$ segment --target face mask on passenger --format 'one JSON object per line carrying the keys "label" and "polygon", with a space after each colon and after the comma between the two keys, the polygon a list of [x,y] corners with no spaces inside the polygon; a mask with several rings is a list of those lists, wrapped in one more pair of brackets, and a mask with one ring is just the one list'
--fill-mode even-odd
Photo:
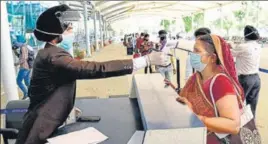
{"label": "face mask on passenger", "polygon": [[207,64],[202,63],[201,60],[202,56],[200,54],[192,53],[191,51],[190,56],[190,62],[193,68],[199,72],[203,71],[207,65]]}

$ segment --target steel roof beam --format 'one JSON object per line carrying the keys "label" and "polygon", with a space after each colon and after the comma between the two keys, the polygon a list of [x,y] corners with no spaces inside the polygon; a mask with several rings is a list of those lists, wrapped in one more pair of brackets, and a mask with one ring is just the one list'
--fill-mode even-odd
{"label": "steel roof beam", "polygon": [[[224,3],[219,3],[215,2],[216,6],[214,6],[207,8],[199,8],[188,5],[186,4],[187,5],[180,3],[179,2],[176,4],[181,4],[186,6],[186,5],[189,7],[192,7],[197,9],[199,10],[194,11],[196,10],[190,11],[190,10],[187,12],[196,13],[204,12],[204,10],[206,10],[216,8],[220,6],[223,6],[235,3],[236,2],[238,1],[230,1],[232,2]],[[118,14],[113,17],[114,16],[110,17],[112,16],[109,17],[106,17],[107,21],[112,22],[113,22],[120,19],[121,16],[123,16],[124,18],[124,19],[128,17],[128,15],[125,11],[125,13],[121,13],[121,15],[120,14],[118,16]],[[134,13],[133,13],[130,15],[138,15]],[[190,13],[188,14],[183,14],[184,16],[186,15],[190,15]],[[123,5],[123,4],[127,4],[125,3],[121,2],[123,3],[119,3]],[[171,10],[173,9],[169,9],[167,10]],[[184,11],[186,10],[181,10]],[[115,5],[117,5],[116,3]],[[110,5],[109,7],[111,7]],[[143,12],[145,12],[144,10]],[[157,13],[156,11],[155,13]],[[114,5],[113,6],[114,8]],[[158,14],[159,16],[159,13]]]}
{"label": "steel roof beam", "polygon": [[177,4],[180,5],[186,6],[190,8],[193,8],[199,10],[204,10],[205,8],[198,7],[189,5],[189,4],[182,3],[179,1],[178,0]]}
{"label": "steel roof beam", "polygon": [[95,7],[98,7],[110,1],[99,1],[95,3]]}
{"label": "steel roof beam", "polygon": [[122,11],[129,10],[133,10],[131,9],[135,8],[135,6],[127,6],[129,7],[124,7],[120,8],[108,13],[109,14],[103,15],[105,18],[110,16],[114,14],[115,13]]}
{"label": "steel roof beam", "polygon": [[133,3],[136,3],[138,1],[125,1],[123,2],[117,3],[109,6],[103,9],[100,9],[100,12],[104,14],[103,15],[107,14],[110,9],[115,9],[116,8],[123,7],[125,4],[126,6]]}
{"label": "steel roof beam", "polygon": [[[152,15],[165,16],[165,17],[168,16],[173,17],[177,17],[177,14],[172,15],[168,14],[159,14],[159,12],[145,12],[147,13],[141,12],[135,12],[137,13],[133,13],[131,14],[135,16],[138,15],[144,15],[144,16],[148,15]],[[118,15],[117,16],[107,19],[107,21],[111,22],[112,21],[120,19],[122,17],[127,17],[131,16],[126,13],[122,13],[124,14]]]}

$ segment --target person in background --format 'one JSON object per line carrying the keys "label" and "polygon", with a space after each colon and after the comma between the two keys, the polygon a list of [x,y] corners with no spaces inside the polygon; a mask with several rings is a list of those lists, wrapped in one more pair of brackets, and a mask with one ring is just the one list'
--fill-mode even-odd
{"label": "person in background", "polygon": [[256,110],[259,96],[259,92],[261,87],[261,81],[258,73],[259,71],[260,62],[261,50],[261,46],[257,41],[260,37],[260,36],[257,29],[252,26],[248,25],[244,28],[244,35],[245,43],[239,45],[232,49],[231,50],[232,54],[236,59],[236,66],[240,84],[242,85],[245,95],[247,104],[250,104],[254,117],[256,114]]}
{"label": "person in background", "polygon": [[[189,53],[186,61],[186,68],[185,77],[185,81],[187,81],[193,73],[193,67],[191,65],[190,60],[190,56]],[[194,33],[195,38],[198,39],[200,36],[208,34],[211,34],[211,32],[209,28],[202,27],[202,28],[197,29]]]}
{"label": "person in background", "polygon": [[34,63],[32,76],[28,94],[30,101],[27,113],[25,115],[23,120],[22,127],[19,132],[16,142],[16,144],[43,144],[47,143],[47,139],[64,123],[74,106],[75,100],[76,80],[81,79],[96,79],[120,76],[130,74],[138,70],[143,69],[147,66],[152,65],[165,65],[167,62],[167,55],[161,52],[155,52],[145,56],[134,59],[116,60],[104,62],[82,61],[77,60],[72,57],[69,52],[57,46],[63,39],[62,35],[70,25],[70,20],[79,20],[80,16],[79,12],[72,9],[68,6],[64,4],[49,8],[40,15],[36,23],[36,27],[34,31],[34,35],[38,40],[46,42],[44,49],[39,50]]}
{"label": "person in background", "polygon": [[127,35],[127,55],[132,55],[134,50],[133,45],[134,47],[133,41],[134,43],[133,39],[132,34],[128,34],[130,35]]}
{"label": "person in background", "polygon": [[16,56],[19,57],[19,62],[15,63],[15,66],[20,66],[16,81],[19,87],[23,93],[23,99],[26,99],[28,95],[28,88],[30,84],[31,68],[32,70],[34,58],[34,53],[33,48],[25,43],[15,42],[14,42],[12,46],[12,48]]}
{"label": "person in background", "polygon": [[144,37],[145,34],[143,33],[141,33],[139,38],[137,39],[136,46],[136,51],[140,52],[141,45],[143,41]]}
{"label": "person in background", "polygon": [[[159,43],[159,47],[158,45],[159,50],[165,53],[174,53],[170,50],[173,49],[177,46],[178,41],[171,41],[173,40],[168,41],[167,38],[167,32],[165,30],[161,30],[158,32],[160,40]],[[176,74],[175,64],[174,61],[174,57],[172,56],[170,56],[169,63],[168,65],[156,65],[156,69],[165,79],[166,80],[171,81],[172,70],[173,70],[173,74]],[[167,87],[170,85],[166,84],[165,87]]]}
{"label": "person in background", "polygon": [[[141,45],[140,52],[141,50],[141,55],[144,56],[148,54],[149,54],[149,53],[153,47],[153,43],[149,41],[150,37],[150,36],[149,34],[145,34],[144,36],[143,43]],[[150,73],[154,72],[152,70],[152,66],[148,66],[146,67],[145,68],[145,73],[146,75],[149,67],[149,71]]]}
{"label": "person in background", "polygon": [[137,45],[137,41],[139,37],[139,33],[135,33],[134,42],[134,52],[137,53],[138,53],[137,48],[136,49]]}
{"label": "person in background", "polygon": [[[229,44],[228,46],[224,39],[216,35],[204,35],[197,38],[195,43],[193,53],[190,54],[190,60],[192,66],[196,71],[189,79],[184,87],[180,92],[177,101],[186,103],[206,126],[208,131],[207,138],[207,144],[218,144],[222,143],[220,139],[214,133],[224,133],[236,135],[239,133],[240,127],[240,112],[244,99],[244,94],[241,86],[238,81],[238,77],[237,76],[233,58],[231,54]],[[214,108],[216,108],[218,112],[218,117]],[[215,102],[215,107],[213,106],[213,102]]]}
{"label": "person in background", "polygon": [[66,32],[65,30],[64,33],[62,35],[63,39],[62,41],[58,46],[64,49],[69,52],[72,56],[73,58],[74,56],[73,47],[74,37],[73,28],[71,24],[70,25],[70,26],[66,28]]}

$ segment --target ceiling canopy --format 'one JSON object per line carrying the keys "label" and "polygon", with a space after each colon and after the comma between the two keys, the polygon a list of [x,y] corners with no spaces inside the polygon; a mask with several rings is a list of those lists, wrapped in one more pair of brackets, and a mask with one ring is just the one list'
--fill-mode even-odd
{"label": "ceiling canopy", "polygon": [[157,15],[161,16],[174,17],[174,18],[187,15],[191,15],[193,13],[203,12],[205,10],[215,8],[233,3],[239,1],[91,1],[91,2],[98,11],[100,11],[101,15],[103,15],[104,19],[110,23],[127,18],[132,15]]}

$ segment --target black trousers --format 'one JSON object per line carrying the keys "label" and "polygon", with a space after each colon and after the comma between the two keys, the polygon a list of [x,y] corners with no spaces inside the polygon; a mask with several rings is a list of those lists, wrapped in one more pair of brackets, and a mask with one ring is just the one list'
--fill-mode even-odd
{"label": "black trousers", "polygon": [[244,91],[247,104],[250,104],[251,106],[252,111],[255,118],[256,113],[256,109],[258,101],[260,88],[261,88],[261,83],[260,78],[258,74],[252,74],[250,75],[239,75],[239,81],[241,85],[242,86]]}
{"label": "black trousers", "polygon": [[147,66],[146,68],[145,66],[145,74],[147,74],[148,69],[148,67],[151,74],[152,72],[152,67],[151,66]]}

